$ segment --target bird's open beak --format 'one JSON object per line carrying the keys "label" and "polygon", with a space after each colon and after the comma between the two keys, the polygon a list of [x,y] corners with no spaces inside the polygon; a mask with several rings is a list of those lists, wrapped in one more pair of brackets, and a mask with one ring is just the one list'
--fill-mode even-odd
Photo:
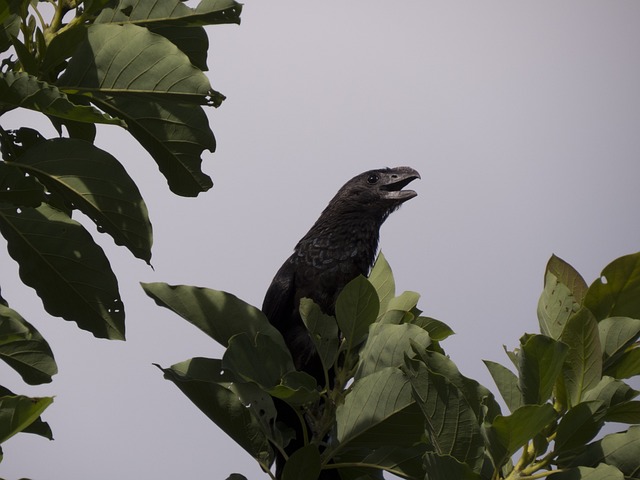
{"label": "bird's open beak", "polygon": [[415,170],[409,167],[398,167],[392,169],[388,174],[388,182],[380,188],[386,192],[385,198],[402,203],[418,195],[414,190],[403,190],[404,187],[414,180],[421,178],[419,173]]}

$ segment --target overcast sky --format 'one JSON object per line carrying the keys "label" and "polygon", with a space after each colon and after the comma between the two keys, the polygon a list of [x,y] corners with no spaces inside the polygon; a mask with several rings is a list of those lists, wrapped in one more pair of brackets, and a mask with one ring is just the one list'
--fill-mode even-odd
{"label": "overcast sky", "polygon": [[[210,27],[209,76],[214,87],[229,97],[219,109],[208,112],[219,150],[205,158],[204,168],[216,185],[195,200],[171,195],[151,158],[118,127],[99,128],[98,144],[121,160],[138,184],[149,207],[155,235],[152,270],[102,234],[99,238],[118,276],[127,314],[127,342],[97,340],[71,323],[47,316],[34,292],[19,283],[16,265],[1,247],[2,295],[49,340],[61,371],[50,385],[28,388],[10,368],[0,364],[2,383],[21,394],[57,396],[44,416],[54,431],[55,442],[23,433],[5,443],[0,475],[7,480],[27,477],[38,480],[176,479],[222,479],[237,471],[252,480],[265,478],[253,460],[229,439],[152,366],[153,362],[166,366],[196,356],[221,357],[222,349],[204,334],[147,298],[137,282],[159,281],[205,286],[231,292],[258,307],[273,275],[339,187],[358,172],[384,166],[412,165],[423,177],[412,185],[419,194],[390,217],[382,229],[381,246],[394,271],[398,289],[421,292],[420,308],[428,315],[446,322],[458,333],[443,345],[462,372],[497,391],[480,359],[509,363],[501,346],[515,347],[522,333],[538,331],[536,304],[542,288],[544,267],[552,252],[569,262],[591,283],[610,260],[640,250],[640,27],[640,1],[437,2],[433,1],[303,2],[299,0],[246,1],[240,26]],[[34,114],[15,113],[3,118],[3,128],[47,124]]]}

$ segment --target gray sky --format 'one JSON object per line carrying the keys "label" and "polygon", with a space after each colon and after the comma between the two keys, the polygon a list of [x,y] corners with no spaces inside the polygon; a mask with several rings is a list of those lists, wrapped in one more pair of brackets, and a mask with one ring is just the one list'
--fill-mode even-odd
{"label": "gray sky", "polygon": [[[214,178],[214,189],[194,200],[172,196],[152,160],[132,139],[115,127],[99,128],[98,143],[122,161],[146,198],[154,228],[153,271],[103,235],[99,237],[118,276],[127,314],[127,342],[100,341],[68,322],[46,316],[36,295],[18,282],[17,267],[3,249],[0,255],[3,295],[51,344],[61,371],[50,385],[29,388],[6,366],[0,365],[3,385],[29,395],[57,395],[44,417],[54,431],[55,442],[22,434],[5,443],[0,475],[7,480],[28,477],[37,480],[105,480],[114,478],[221,479],[236,471],[252,479],[265,478],[252,459],[231,441],[150,364],[167,366],[194,356],[220,357],[223,349],[188,323],[156,305],[139,289],[138,281],[162,281],[224,289],[258,306],[275,272],[336,191],[348,179],[362,171],[383,166],[411,165],[423,175],[413,186],[419,195],[390,217],[382,229],[381,246],[394,271],[398,289],[419,291],[424,312],[447,323],[458,333],[443,345],[463,373],[496,390],[480,359],[508,362],[501,346],[515,347],[522,332],[537,332],[536,306],[547,260],[553,252],[573,265],[590,284],[609,261],[640,249],[637,208],[640,203],[640,1],[437,2],[433,1],[312,3],[296,0],[246,1],[241,25],[210,28],[209,76],[214,87],[229,97],[222,107],[208,114],[219,144],[217,154],[206,156],[204,168]],[[19,113],[2,119],[4,129],[42,121],[38,116]]]}

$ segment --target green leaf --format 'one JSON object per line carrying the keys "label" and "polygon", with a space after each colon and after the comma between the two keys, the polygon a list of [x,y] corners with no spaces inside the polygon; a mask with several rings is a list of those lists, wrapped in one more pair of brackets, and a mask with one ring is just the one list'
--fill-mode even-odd
{"label": "green leaf", "polygon": [[583,399],[584,402],[597,400],[602,402],[608,408],[612,407],[619,404],[625,403],[636,397],[639,393],[623,382],[608,376],[604,376],[595,387],[585,392]]}
{"label": "green leaf", "polygon": [[596,468],[584,467],[578,467],[566,470],[552,476],[553,480],[624,480],[624,476],[620,470],[610,465],[600,464]]}
{"label": "green leaf", "polygon": [[150,26],[149,30],[153,33],[160,35],[166,38],[179,48],[182,52],[186,54],[193,65],[203,71],[208,71],[207,60],[207,55],[209,48],[209,39],[204,27],[154,26]]}
{"label": "green leaf", "polygon": [[629,401],[631,402],[620,403],[609,408],[606,413],[605,421],[610,422],[615,422],[633,424],[640,424],[640,401]]}
{"label": "green leaf", "polygon": [[[380,469],[405,478],[422,478],[424,475],[423,463],[422,458],[426,451],[427,445],[423,443],[408,447],[400,447],[393,445],[388,445],[377,448],[372,451],[368,450],[358,451],[351,450],[344,454],[340,454],[335,463],[357,463],[363,466],[369,467],[369,469],[361,469],[361,471],[371,473],[374,468],[377,469],[376,473],[381,473]],[[382,475],[373,477],[382,479]],[[342,475],[345,469],[340,469]]]}
{"label": "green leaf", "polygon": [[521,340],[521,350],[518,357],[519,387],[523,395],[523,400],[526,405],[542,405],[550,398],[557,378],[561,372],[564,360],[568,353],[568,346],[547,336],[541,335],[524,336]]}
{"label": "green leaf", "polygon": [[51,350],[48,344],[37,330],[19,315],[15,310],[0,304],[0,358],[20,374],[23,380],[28,384],[33,385],[52,382],[51,376],[57,373],[57,367]]}
{"label": "green leaf", "polygon": [[545,283],[544,288],[538,303],[537,312],[541,333],[554,339],[559,339],[566,322],[572,314],[578,310],[580,306],[570,288],[561,282],[559,278],[552,271],[547,270],[545,276]]}
{"label": "green leaf", "polygon": [[568,287],[576,302],[581,305],[583,303],[588,287],[582,276],[569,264],[560,258],[554,255],[552,255],[546,267],[546,271],[550,272],[557,278],[559,282]]}
{"label": "green leaf", "polygon": [[571,317],[567,323],[560,338],[569,348],[563,367],[563,379],[571,407],[581,402],[584,393],[597,385],[602,376],[602,354],[599,337],[598,323],[592,313],[587,308],[582,308]]}
{"label": "green leaf", "polygon": [[202,103],[219,103],[219,94],[213,91],[207,78],[202,71],[193,66],[186,55],[164,37],[152,33],[145,28],[134,25],[94,24],[88,28],[86,41],[82,42],[70,60],[64,73],[58,81],[58,87],[65,91],[109,95],[129,93],[142,94],[167,94],[183,101]]}
{"label": "green leaf", "polygon": [[237,473],[234,473],[229,476],[226,480],[247,480],[247,478],[246,477],[242,475]]}
{"label": "green leaf", "polygon": [[159,25],[186,26],[193,26],[234,23],[239,24],[242,5],[232,0],[204,0],[194,9],[188,7],[179,0],[165,0],[161,2],[142,2],[134,0],[119,0],[116,6],[105,8],[96,19],[96,23],[112,23],[133,24],[147,26]]}
{"label": "green leaf", "polygon": [[171,381],[211,420],[251,455],[266,465],[270,465],[273,458],[273,453],[260,422],[242,402],[237,393],[231,390],[232,378],[222,372],[221,360],[194,358],[165,369],[161,368],[166,379]]}
{"label": "green leaf", "polygon": [[495,399],[493,394],[485,387],[474,380],[462,375],[453,361],[443,354],[431,351],[418,351],[419,359],[427,366],[429,370],[441,375],[454,385],[457,389],[461,391],[480,422],[486,419],[490,420],[500,413],[500,408]]}
{"label": "green leaf", "polygon": [[[53,435],[50,426],[39,417],[22,430],[22,433],[26,433],[38,435],[50,440],[53,440]],[[17,396],[17,395],[8,389],[0,385],[0,397]]]}
{"label": "green leaf", "polygon": [[618,316],[640,319],[640,252],[618,258],[605,267],[601,274],[601,277],[594,281],[587,291],[584,305],[590,309],[598,320]]}
{"label": "green leaf", "polygon": [[35,289],[48,313],[76,322],[80,328],[90,331],[99,338],[124,339],[124,307],[119,295],[117,280],[103,251],[93,240],[90,234],[79,224],[63,213],[43,203],[39,208],[16,208],[12,206],[0,206],[0,231],[7,241],[10,255],[18,262],[20,275],[23,282]]}
{"label": "green leaf", "polygon": [[358,345],[366,336],[370,325],[376,320],[379,310],[379,300],[375,289],[369,281],[364,277],[360,275],[346,285],[336,300],[336,320],[342,334],[347,342],[347,351]]}
{"label": "green leaf", "polygon": [[150,154],[167,180],[170,188],[175,194],[185,196],[195,196],[213,186],[212,179],[201,171],[202,155],[203,150],[215,151],[216,145],[214,136],[210,129],[208,120],[201,106],[187,103],[178,103],[157,95],[152,98],[142,95],[127,95],[115,96],[93,95],[92,101],[108,112],[126,120],[129,131],[135,138]]}
{"label": "green leaf", "polygon": [[610,365],[605,369],[604,374],[620,379],[630,378],[635,376],[640,375],[640,348],[636,347],[625,352],[618,357],[614,363]]}
{"label": "green leaf", "polygon": [[436,453],[440,455],[450,455],[459,461],[467,464],[474,471],[479,471],[482,465],[484,454],[484,445],[479,426],[478,419],[461,391],[457,388],[443,376],[429,370],[425,364],[417,360],[407,360],[405,372],[412,386],[414,398],[424,414],[428,439]]}
{"label": "green leaf", "polygon": [[518,377],[510,370],[498,363],[486,360],[483,360],[499,390],[507,406],[512,413],[523,405],[522,400],[522,393],[519,388]]}
{"label": "green leaf", "polygon": [[222,368],[233,372],[237,378],[247,382],[254,382],[265,390],[271,389],[280,383],[283,376],[287,373],[295,370],[289,350],[268,336],[258,332],[252,339],[245,333],[240,333],[230,338],[228,347],[222,359]]}
{"label": "green leaf", "polygon": [[282,474],[282,480],[318,480],[321,469],[320,458],[320,454],[316,445],[311,444],[297,450],[288,460],[285,465]]}
{"label": "green leaf", "polygon": [[83,212],[95,222],[99,229],[111,235],[117,244],[126,246],[135,256],[149,262],[151,257],[152,229],[146,206],[136,185],[119,162],[113,156],[89,143],[79,140],[61,138],[41,142],[26,151],[15,164],[41,181],[47,188],[60,194],[69,204]]}
{"label": "green leaf", "polygon": [[427,331],[432,339],[439,342],[444,340],[455,333],[450,327],[443,322],[433,318],[420,316],[411,321],[411,323],[420,327]]}
{"label": "green leaf", "polygon": [[[64,30],[56,32],[55,36],[53,36],[46,49],[40,70],[45,78],[56,78],[59,72],[63,70],[66,65],[66,61],[86,38],[87,28],[87,24],[77,24],[71,27],[67,26]],[[86,0],[84,4],[86,12]]]}
{"label": "green leaf", "polygon": [[370,282],[376,290],[380,303],[380,315],[386,312],[388,303],[395,295],[395,283],[392,271],[390,266],[382,252],[380,252],[372,268],[368,278]]}
{"label": "green leaf", "polygon": [[[350,392],[346,395],[344,403],[338,406],[336,411],[337,435],[339,442],[346,443],[389,420],[396,414],[414,404],[409,381],[398,368],[389,367],[355,381]],[[393,438],[387,438],[383,444],[394,444]]]}
{"label": "green leaf", "polygon": [[598,323],[599,334],[603,352],[608,357],[615,357],[619,355],[635,342],[640,334],[640,319],[624,317],[610,317],[602,320]]}
{"label": "green leaf", "polygon": [[610,465],[619,469],[627,478],[637,478],[640,471],[640,438],[640,426],[635,425],[629,428],[626,432],[611,434],[607,435],[600,440],[592,443],[587,446],[577,455],[572,457],[567,461],[562,460],[560,466],[565,467],[577,467],[581,466],[590,467],[594,467],[602,463]]}
{"label": "green leaf", "polygon": [[169,309],[197,327],[224,347],[228,346],[230,338],[241,333],[246,333],[249,338],[255,338],[258,332],[268,336],[282,348],[286,350],[286,346],[279,332],[269,322],[264,314],[258,309],[229,293],[205,288],[182,285],[174,286],[159,282],[157,283],[141,283],[142,287],[147,295],[155,301],[158,305]]}
{"label": "green leaf", "polygon": [[25,206],[38,207],[45,197],[44,188],[35,178],[27,176],[18,168],[5,162],[0,162],[0,203],[9,203],[16,206]]}
{"label": "green leaf", "polygon": [[19,107],[41,112],[47,115],[82,122],[110,124],[125,126],[123,121],[103,113],[93,107],[74,104],[69,99],[66,94],[60,91],[56,86],[48,84],[31,75],[24,72],[0,72],[0,105],[6,108]]}
{"label": "green leaf", "polygon": [[433,452],[427,452],[424,457],[425,480],[481,480],[482,477],[478,474],[473,472],[468,465],[449,455],[444,455]]}
{"label": "green leaf", "polygon": [[556,412],[550,404],[542,405],[526,405],[518,409],[508,416],[496,416],[492,423],[484,422],[481,430],[495,467],[499,468],[520,448],[529,440],[532,439],[556,418]]}
{"label": "green leaf", "polygon": [[33,398],[20,395],[18,396],[6,396],[0,397],[0,444],[4,442],[15,434],[25,430],[30,425],[37,420],[46,408],[53,402],[53,398],[49,397]]}
{"label": "green leaf", "polygon": [[420,327],[410,324],[403,324],[399,325],[374,323],[371,328],[366,342],[360,351],[360,361],[355,375],[356,379],[366,376],[387,367],[399,367],[404,364],[405,355],[412,355],[412,343],[417,344],[422,351],[431,344],[431,339],[428,333]]}
{"label": "green leaf", "polygon": [[606,408],[602,401],[590,401],[578,404],[567,411],[558,424],[554,450],[557,455],[570,451],[583,446],[597,435],[604,423]]}
{"label": "green leaf", "polygon": [[323,313],[318,305],[308,298],[302,298],[300,301],[300,314],[303,321],[310,334],[312,340],[320,357],[324,370],[327,372],[331,369],[337,357],[339,345],[339,330],[335,318]]}
{"label": "green leaf", "polygon": [[283,400],[293,406],[300,406],[317,401],[319,397],[316,380],[310,375],[304,372],[296,371],[290,371],[283,376],[280,384],[268,390],[270,395]]}

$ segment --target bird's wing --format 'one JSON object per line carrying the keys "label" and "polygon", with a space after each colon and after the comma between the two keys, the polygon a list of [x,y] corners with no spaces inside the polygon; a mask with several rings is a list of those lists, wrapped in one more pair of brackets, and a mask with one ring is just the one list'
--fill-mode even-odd
{"label": "bird's wing", "polygon": [[272,325],[282,332],[283,327],[286,327],[294,313],[295,304],[295,265],[289,260],[283,264],[274,277],[270,286],[267,291],[263,302],[262,309]]}

